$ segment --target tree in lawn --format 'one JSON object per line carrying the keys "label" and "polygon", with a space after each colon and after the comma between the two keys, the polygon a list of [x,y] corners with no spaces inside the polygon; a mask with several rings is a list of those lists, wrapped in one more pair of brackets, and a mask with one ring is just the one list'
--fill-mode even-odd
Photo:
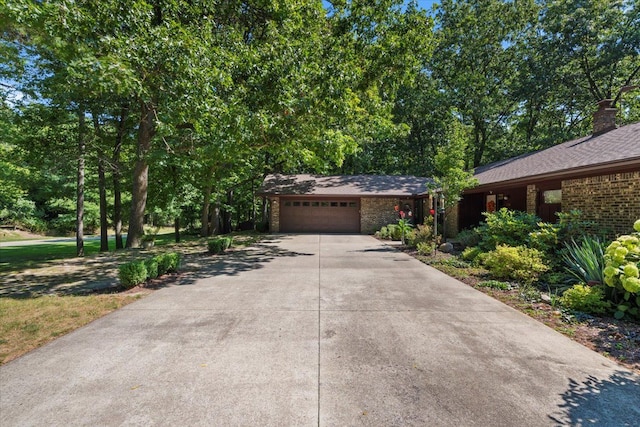
{"label": "tree in lawn", "polygon": [[[90,152],[98,167],[98,173],[102,177],[103,139],[95,137],[100,131],[96,128],[92,132],[86,122],[92,119],[96,123],[96,115],[102,114],[111,103],[112,99],[128,92],[126,68],[120,59],[108,45],[113,38],[112,29],[102,14],[104,2],[84,1],[69,7],[56,3],[37,3],[15,0],[6,11],[7,21],[11,22],[14,33],[3,33],[20,45],[32,62],[34,71],[24,77],[26,89],[32,89],[36,100],[45,100],[51,106],[73,111],[77,118],[77,154],[76,234],[78,256],[83,254],[85,179],[85,165]],[[106,249],[106,225],[103,219],[101,248]],[[104,197],[101,197],[102,218],[106,218]],[[104,179],[100,179],[100,194],[104,194]]]}

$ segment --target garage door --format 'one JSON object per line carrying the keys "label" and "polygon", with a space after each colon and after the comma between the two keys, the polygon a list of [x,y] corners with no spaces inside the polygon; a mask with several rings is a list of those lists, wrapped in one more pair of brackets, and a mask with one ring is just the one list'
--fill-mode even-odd
{"label": "garage door", "polygon": [[360,233],[360,226],[359,199],[338,199],[314,200],[292,199],[281,199],[280,210],[280,231],[285,232],[316,232],[339,233]]}

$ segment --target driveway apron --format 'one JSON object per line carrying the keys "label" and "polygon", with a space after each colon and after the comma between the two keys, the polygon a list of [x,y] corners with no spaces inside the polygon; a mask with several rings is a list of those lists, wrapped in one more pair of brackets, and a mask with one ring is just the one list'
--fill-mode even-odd
{"label": "driveway apron", "polygon": [[281,235],[249,248],[213,258],[203,270],[185,272],[171,285],[67,335],[0,368],[0,426],[43,425],[133,425],[388,426],[423,425],[444,426],[637,425],[640,415],[640,377],[526,316],[368,236],[326,235]]}

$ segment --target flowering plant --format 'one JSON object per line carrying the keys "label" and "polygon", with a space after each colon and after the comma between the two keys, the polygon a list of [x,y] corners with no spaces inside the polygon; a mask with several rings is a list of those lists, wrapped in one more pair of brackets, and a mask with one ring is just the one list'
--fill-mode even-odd
{"label": "flowering plant", "polygon": [[605,284],[617,291],[623,294],[623,301],[619,304],[615,313],[615,318],[621,318],[628,314],[634,317],[639,317],[640,313],[640,219],[634,223],[634,229],[636,232],[626,235],[621,236],[610,244],[607,248],[605,254],[605,259],[604,278]]}

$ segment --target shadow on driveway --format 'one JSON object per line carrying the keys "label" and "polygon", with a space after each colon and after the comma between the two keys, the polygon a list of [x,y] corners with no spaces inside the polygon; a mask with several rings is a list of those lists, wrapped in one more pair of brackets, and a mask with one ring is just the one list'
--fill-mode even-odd
{"label": "shadow on driveway", "polygon": [[[559,425],[603,425],[636,426],[640,419],[640,406],[638,402],[640,395],[640,385],[630,373],[623,371],[618,371],[606,379],[599,379],[590,375],[585,381],[579,382],[573,379],[569,379],[569,387],[562,395],[563,402],[559,407],[559,413],[548,417]],[[617,408],[614,413],[611,408]],[[637,399],[631,399],[633,395]]]}

